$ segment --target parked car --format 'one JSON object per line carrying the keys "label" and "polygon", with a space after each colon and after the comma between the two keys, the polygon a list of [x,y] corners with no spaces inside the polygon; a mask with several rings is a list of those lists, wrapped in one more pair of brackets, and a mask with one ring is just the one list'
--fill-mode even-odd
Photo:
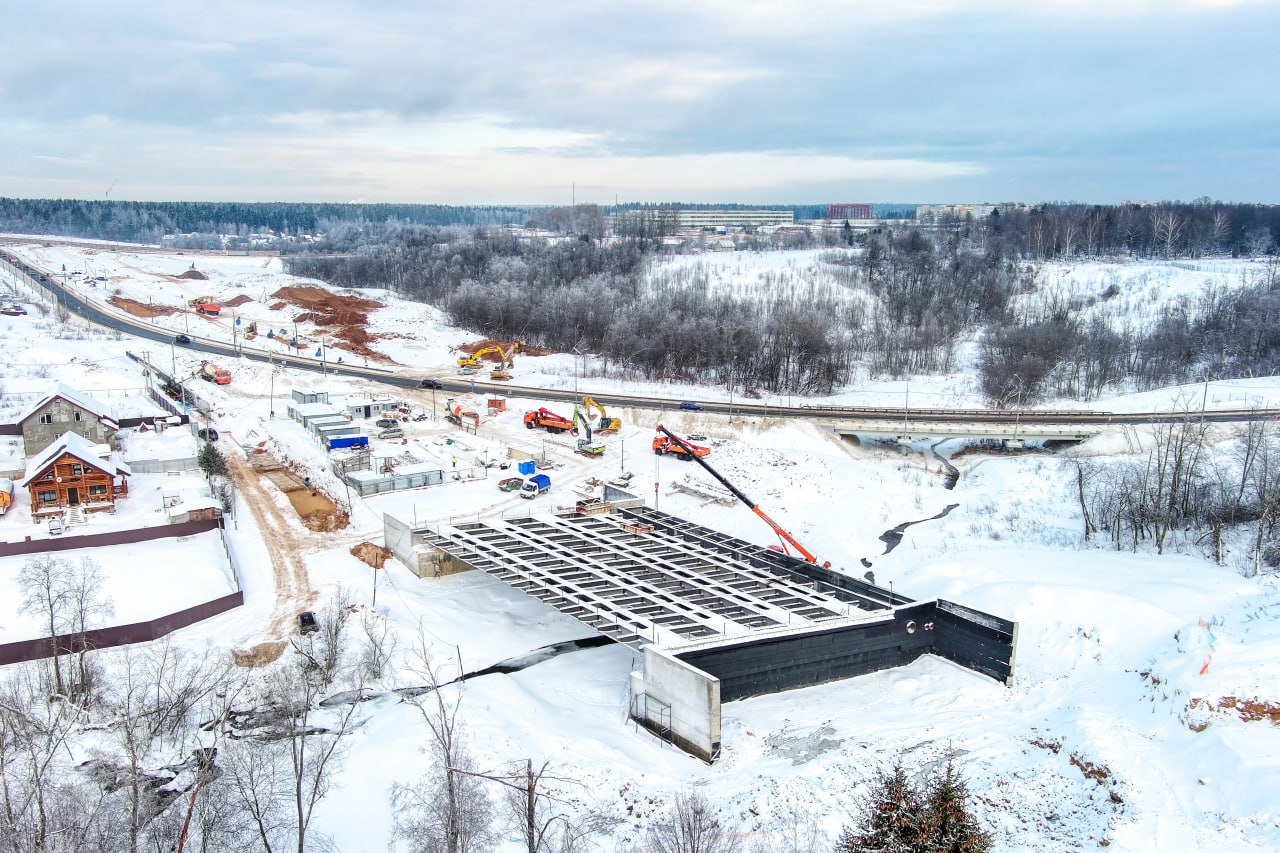
{"label": "parked car", "polygon": [[384,429],[378,433],[378,439],[399,439],[404,438],[404,431],[398,427]]}
{"label": "parked car", "polygon": [[423,389],[436,389],[438,390],[443,388],[442,384],[438,380],[432,379],[422,379],[419,384],[419,387]]}
{"label": "parked car", "polygon": [[297,621],[300,633],[304,635],[320,631],[314,611],[306,611],[298,614]]}
{"label": "parked car", "polygon": [[679,407],[681,410],[694,411],[703,411],[703,407],[700,403],[686,401],[680,403]]}
{"label": "parked car", "polygon": [[380,428],[386,429],[393,428],[399,428],[401,423],[397,420],[392,418],[381,418],[375,421],[375,425]]}
{"label": "parked car", "polygon": [[191,340],[189,336],[185,334],[178,334],[174,340],[175,343],[181,345],[191,345]]}
{"label": "parked car", "polygon": [[212,443],[217,442],[219,438],[218,430],[211,428],[200,428],[198,431],[198,437]]}

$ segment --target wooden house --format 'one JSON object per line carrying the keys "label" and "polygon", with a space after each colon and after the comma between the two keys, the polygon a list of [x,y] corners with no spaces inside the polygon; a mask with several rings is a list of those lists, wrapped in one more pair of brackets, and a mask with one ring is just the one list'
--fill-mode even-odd
{"label": "wooden house", "polygon": [[60,514],[67,509],[77,507],[85,511],[114,510],[116,500],[128,493],[127,477],[132,472],[106,445],[95,445],[79,434],[67,432],[28,462],[25,475],[18,485],[28,489],[33,519]]}

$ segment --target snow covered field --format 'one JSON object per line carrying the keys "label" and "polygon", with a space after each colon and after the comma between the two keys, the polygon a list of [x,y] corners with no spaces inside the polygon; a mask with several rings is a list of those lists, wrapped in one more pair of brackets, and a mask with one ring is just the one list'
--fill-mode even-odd
{"label": "snow covered field", "polygon": [[[917,449],[850,445],[805,422],[776,422],[673,412],[666,426],[708,434],[715,465],[819,557],[917,599],[945,597],[1019,622],[1016,681],[1012,689],[936,658],[862,678],[725,704],[722,760],[710,767],[660,742],[626,721],[630,651],[616,646],[571,652],[508,675],[487,675],[456,686],[477,766],[495,770],[514,760],[551,761],[576,816],[593,810],[605,818],[593,850],[641,850],[644,831],[680,790],[702,792],[753,843],[772,850],[775,818],[797,813],[835,835],[876,767],[900,758],[913,774],[954,753],[1000,850],[1257,851],[1280,849],[1280,725],[1246,720],[1227,698],[1280,704],[1280,590],[1273,575],[1245,578],[1246,548],[1217,567],[1188,536],[1166,554],[1115,552],[1084,540],[1071,455],[1115,459],[1144,446],[1141,431],[1106,433],[1061,455],[956,457],[962,477],[947,491],[934,461]],[[499,492],[490,476],[352,502],[350,529],[312,537],[303,558],[322,597],[344,586],[361,606],[371,606],[376,572],[347,553],[353,543],[381,540],[383,511],[427,521],[467,515],[537,511],[568,502],[594,477],[631,469],[650,501],[657,481],[659,508],[764,545],[774,544],[769,529],[740,504],[716,505],[670,488],[685,476],[711,483],[701,471],[648,453],[654,418],[623,410],[624,427],[601,460],[585,460],[547,436],[551,457],[562,462],[551,497],[529,502]],[[533,599],[477,573],[421,581],[393,560],[377,577],[377,609],[399,632],[406,647],[420,625],[449,672],[476,670],[591,631]],[[425,727],[418,709],[385,695],[360,706],[348,757],[316,821],[342,851],[385,851],[390,823],[389,784],[416,781],[428,767]],[[69,330],[33,308],[27,317],[0,317],[2,404],[18,409],[57,380],[110,399],[133,393],[143,382],[123,351],[138,344],[71,324]],[[335,395],[375,390],[362,382],[241,362],[229,387],[199,387],[218,404],[217,427],[243,445],[264,441],[340,500],[347,498],[312,438],[281,414],[289,389],[326,389]],[[195,265],[230,291],[261,294],[291,282],[265,259],[158,255],[35,245],[21,253],[51,270],[85,261],[138,301],[190,298],[160,279]],[[1195,271],[1160,264],[1047,267],[1042,276],[1085,294],[1113,282],[1140,303],[1193,292],[1211,275],[1236,284],[1248,274],[1248,262],[1207,262]],[[518,410],[485,420],[477,440],[434,419],[406,424],[408,445],[375,441],[375,456],[405,453],[470,468],[476,458],[545,437],[525,430]],[[239,649],[261,640],[274,592],[248,512],[228,535],[259,572],[246,579],[246,606],[183,632],[183,643]],[[467,339],[421,306],[389,300],[374,321],[398,334],[383,351],[417,371],[447,373],[453,361],[447,347]],[[980,405],[972,377],[960,375],[875,383],[815,403],[897,404],[907,392],[920,405]],[[1265,378],[1116,397],[1097,405],[1114,410],[1149,408],[1190,395],[1226,407],[1240,398],[1280,405],[1280,379]],[[517,358],[517,383],[574,388],[574,357]],[[758,261],[725,255],[726,275],[758,276],[758,265],[789,263],[781,254]],[[907,528],[901,544],[888,554],[879,534],[903,522],[928,518],[957,503],[949,515]],[[678,399],[725,399],[724,388],[641,388]],[[588,371],[576,380],[591,393],[618,387]],[[1228,454],[1232,428],[1216,427],[1220,453]],[[381,687],[416,684],[403,669]],[[414,391],[413,404],[429,408],[432,395]]]}

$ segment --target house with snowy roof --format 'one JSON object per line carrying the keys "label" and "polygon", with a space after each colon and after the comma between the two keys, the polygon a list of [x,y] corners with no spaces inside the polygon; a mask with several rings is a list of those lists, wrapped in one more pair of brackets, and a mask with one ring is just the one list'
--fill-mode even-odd
{"label": "house with snowy roof", "polygon": [[18,485],[29,490],[32,519],[61,514],[65,509],[78,508],[84,511],[113,510],[117,499],[128,494],[127,478],[132,472],[106,444],[96,444],[73,432],[68,431],[30,460]]}
{"label": "house with snowy roof", "polygon": [[73,433],[94,444],[111,444],[120,427],[118,419],[110,407],[81,392],[59,382],[54,390],[25,409],[18,419],[23,439],[24,452],[29,457],[39,453],[66,433]]}

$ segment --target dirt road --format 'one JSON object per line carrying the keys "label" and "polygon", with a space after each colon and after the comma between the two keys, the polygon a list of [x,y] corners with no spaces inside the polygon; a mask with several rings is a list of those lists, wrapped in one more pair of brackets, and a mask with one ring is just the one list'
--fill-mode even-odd
{"label": "dirt road", "polygon": [[284,642],[293,630],[293,622],[298,612],[307,609],[314,598],[305,564],[300,556],[304,546],[294,526],[277,505],[268,490],[261,481],[259,472],[236,451],[226,455],[229,472],[247,507],[254,516],[271,559],[276,589],[276,605],[266,632],[282,650]]}

